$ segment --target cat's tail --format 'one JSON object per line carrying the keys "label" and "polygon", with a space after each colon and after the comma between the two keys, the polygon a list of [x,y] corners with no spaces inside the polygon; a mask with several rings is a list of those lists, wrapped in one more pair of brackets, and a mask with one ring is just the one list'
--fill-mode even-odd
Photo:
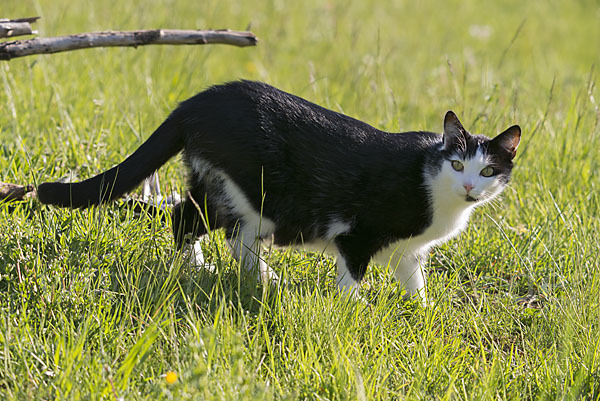
{"label": "cat's tail", "polygon": [[138,149],[121,163],[106,171],[84,181],[73,183],[50,182],[40,184],[37,191],[39,202],[46,204],[50,204],[62,207],[81,208],[108,202],[116,199],[135,188],[147,177],[164,164],[181,150],[184,144],[183,136],[174,114],[170,115]]}

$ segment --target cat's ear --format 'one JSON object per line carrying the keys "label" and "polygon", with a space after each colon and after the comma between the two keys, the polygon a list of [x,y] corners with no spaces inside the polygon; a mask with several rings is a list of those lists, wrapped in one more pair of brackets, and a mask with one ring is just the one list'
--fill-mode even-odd
{"label": "cat's ear", "polygon": [[509,154],[511,159],[515,157],[517,149],[519,145],[521,136],[521,130],[518,125],[514,125],[509,128],[492,139],[490,143],[492,147],[497,149],[501,149]]}
{"label": "cat's ear", "polygon": [[448,149],[452,147],[457,146],[463,148],[466,146],[466,139],[467,135],[469,135],[462,125],[455,113],[451,111],[448,111],[445,116],[444,121],[443,146],[444,149]]}

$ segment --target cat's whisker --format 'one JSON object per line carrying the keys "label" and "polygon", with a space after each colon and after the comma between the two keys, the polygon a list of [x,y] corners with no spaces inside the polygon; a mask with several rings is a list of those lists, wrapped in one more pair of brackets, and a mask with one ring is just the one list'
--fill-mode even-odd
{"label": "cat's whisker", "polygon": [[496,211],[500,208],[500,204],[494,200],[490,200],[488,203],[490,208]]}

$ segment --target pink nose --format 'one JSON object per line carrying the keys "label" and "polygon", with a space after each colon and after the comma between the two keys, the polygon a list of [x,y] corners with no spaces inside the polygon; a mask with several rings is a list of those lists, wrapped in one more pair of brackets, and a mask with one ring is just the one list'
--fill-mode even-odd
{"label": "pink nose", "polygon": [[471,184],[463,184],[463,186],[465,189],[467,193],[467,194],[473,189],[473,185]]}

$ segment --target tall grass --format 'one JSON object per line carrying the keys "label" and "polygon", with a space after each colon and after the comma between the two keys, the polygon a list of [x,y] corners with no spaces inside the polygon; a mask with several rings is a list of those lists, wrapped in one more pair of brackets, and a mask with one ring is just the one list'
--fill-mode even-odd
{"label": "tall grass", "polygon": [[[400,289],[383,266],[371,266],[361,293],[370,304],[355,303],[336,296],[334,262],[323,255],[286,250],[271,251],[268,262],[291,283],[287,289],[264,288],[245,275],[227,253],[221,232],[214,232],[204,246],[217,272],[196,270],[175,253],[169,227],[156,218],[135,218],[130,211],[113,206],[77,211],[41,207],[32,201],[0,205],[0,393],[3,399],[553,399],[600,399],[600,352],[599,191],[600,95],[596,87],[600,7],[596,1],[517,2],[513,1],[379,2],[191,1],[74,2],[63,0],[4,1],[0,17],[42,16],[38,28],[42,36],[111,29],[182,28],[250,28],[261,38],[257,48],[156,46],[86,50],[0,63],[0,181],[34,183],[61,177],[88,177],[121,161],[139,145],[178,102],[212,84],[240,78],[262,80],[391,132],[413,129],[440,131],[444,111],[453,109],[472,132],[494,135],[515,122],[522,126],[523,138],[512,183],[500,201],[475,213],[467,230],[457,239],[431,252],[428,292],[436,304],[426,309],[401,301]],[[181,192],[186,177],[177,158],[160,170],[162,185]],[[179,375],[172,385],[164,379],[169,370]]]}

